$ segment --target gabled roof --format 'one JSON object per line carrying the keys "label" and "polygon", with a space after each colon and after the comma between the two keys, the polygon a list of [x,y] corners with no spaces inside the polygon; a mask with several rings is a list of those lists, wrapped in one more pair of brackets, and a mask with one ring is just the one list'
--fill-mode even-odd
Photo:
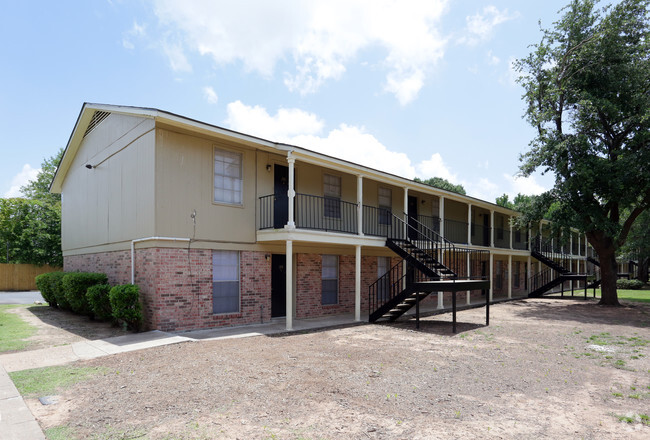
{"label": "gabled roof", "polygon": [[415,188],[421,192],[442,195],[450,199],[459,200],[479,206],[483,205],[488,208],[497,208],[502,212],[517,213],[515,211],[487,201],[419,183],[409,179],[331,156],[320,153],[298,146],[275,142],[203,122],[169,112],[153,108],[89,103],[85,102],[77,119],[50,187],[50,192],[61,193],[63,183],[85,135],[108,114],[112,113],[149,118],[165,124],[204,133],[209,135],[238,141],[253,147],[291,154],[304,161],[322,165],[326,164],[344,169],[353,174],[367,175],[394,185]]}

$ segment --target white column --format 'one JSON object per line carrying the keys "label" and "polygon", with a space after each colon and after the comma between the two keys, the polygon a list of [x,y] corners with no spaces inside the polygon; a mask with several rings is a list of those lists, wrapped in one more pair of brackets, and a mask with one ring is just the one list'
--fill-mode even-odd
{"label": "white column", "polygon": [[[404,214],[408,214],[408,189],[406,186],[404,189],[403,211]],[[405,227],[404,231],[405,237],[403,238],[408,238],[408,217],[404,218],[405,223]],[[406,272],[406,265],[404,267]]]}
{"label": "white column", "polygon": [[[527,258],[527,271],[526,275],[527,279],[529,279],[532,275],[532,262],[530,254]],[[530,286],[528,285],[526,285],[529,290]],[[527,283],[529,281],[527,280],[526,280]]]}
{"label": "white column", "polygon": [[494,273],[494,256],[492,252],[490,252],[489,267],[490,281],[489,298],[490,303],[493,299],[493,293]]}
{"label": "white column", "polygon": [[581,242],[581,238],[580,234],[577,234],[578,244],[578,254],[580,254]]}
{"label": "white column", "polygon": [[571,230],[570,233],[570,241],[569,246],[570,246],[568,254],[573,255],[573,246],[572,248],[573,242],[573,236]]}
{"label": "white column", "polygon": [[512,267],[512,255],[508,255],[508,298],[512,298],[512,274],[513,276]]}
{"label": "white column", "polygon": [[491,210],[490,213],[490,223],[489,225],[491,233],[490,234],[490,245],[493,249],[495,246],[495,240],[494,242],[495,237],[494,218],[494,214],[495,214],[493,210]]}
{"label": "white column", "polygon": [[471,215],[472,209],[472,205],[468,203],[468,209],[467,222],[468,226],[467,233],[467,241],[468,245],[471,245],[471,233],[472,227],[471,229],[472,219]]}
{"label": "white column", "polygon": [[445,209],[444,204],[445,206],[445,198],[441,196],[440,198],[439,196],[439,209],[440,229],[440,233],[441,237],[445,237],[444,223]]}
{"label": "white column", "polygon": [[[471,254],[467,253],[467,275],[468,279],[470,279],[472,274],[471,273],[470,259],[470,255]],[[468,290],[466,293],[466,301],[467,305],[470,305],[471,301],[471,291]]]}
{"label": "white column", "polygon": [[286,244],[286,300],[286,330],[292,330],[293,312],[293,258],[292,241],[287,239]]}
{"label": "white column", "polygon": [[294,170],[295,158],[291,156],[290,152],[287,159],[289,170],[289,176],[288,203],[288,220],[287,224],[284,228],[291,229],[295,229],[294,212],[295,189],[295,185],[294,178],[295,174]]}
{"label": "white column", "polygon": [[356,244],[355,249],[355,321],[361,321],[361,246]]}
{"label": "white column", "polygon": [[363,230],[363,178],[360,174],[357,177],[357,193],[358,215],[358,235],[364,235]]}
{"label": "white column", "polygon": [[[513,249],[513,234],[512,221],[512,217],[509,217],[510,238],[510,249]],[[521,237],[521,234],[520,235]]]}
{"label": "white column", "polygon": [[528,241],[528,249],[526,250],[531,250],[532,231],[532,229],[531,228],[527,228],[527,232],[528,238],[527,243]]}
{"label": "white column", "polygon": [[443,292],[438,292],[438,303],[437,307],[438,309],[442,309],[444,308],[443,295],[444,295]]}

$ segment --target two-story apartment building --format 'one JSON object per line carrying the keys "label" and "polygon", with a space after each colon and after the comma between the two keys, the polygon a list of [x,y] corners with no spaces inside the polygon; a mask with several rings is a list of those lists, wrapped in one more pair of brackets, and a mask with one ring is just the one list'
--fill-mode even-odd
{"label": "two-story apartment building", "polygon": [[[156,109],[94,104],[83,104],[50,190],[62,194],[62,244],[65,270],[106,272],[112,284],[133,282],[140,286],[147,327],[165,330],[178,330],[266,322],[276,317],[285,317],[288,330],[295,319],[353,312],[357,320],[372,312],[390,287],[414,279],[403,259],[416,252],[427,255],[421,273],[433,258],[427,279],[488,280],[489,291],[470,283],[460,300],[464,303],[484,302],[486,293],[491,300],[527,296],[529,278],[542,270],[542,263],[531,257],[529,244],[536,233],[549,234],[541,224],[529,230],[512,229],[509,220],[518,213],[485,201],[435,188],[414,181],[299,147],[265,140]],[[576,273],[585,272],[587,247],[584,238],[574,233],[565,247]],[[440,293],[427,298],[432,307],[446,307],[445,294]]]}

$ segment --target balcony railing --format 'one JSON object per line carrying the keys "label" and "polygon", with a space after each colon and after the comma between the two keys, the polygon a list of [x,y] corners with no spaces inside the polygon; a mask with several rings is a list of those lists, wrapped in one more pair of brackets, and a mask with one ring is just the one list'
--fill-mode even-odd
{"label": "balcony railing", "polygon": [[472,245],[485,246],[490,246],[490,237],[491,229],[489,226],[485,226],[481,224],[472,223]]}
{"label": "balcony railing", "polygon": [[437,234],[441,233],[440,232],[440,217],[420,215],[417,217],[417,221],[422,225]]}
{"label": "balcony railing", "polygon": [[510,248],[510,231],[503,228],[495,228],[495,236],[494,243],[496,247],[503,248]]}
{"label": "balcony railing", "polygon": [[468,224],[460,221],[452,220],[448,219],[444,219],[444,238],[454,243],[467,244],[467,232]]}

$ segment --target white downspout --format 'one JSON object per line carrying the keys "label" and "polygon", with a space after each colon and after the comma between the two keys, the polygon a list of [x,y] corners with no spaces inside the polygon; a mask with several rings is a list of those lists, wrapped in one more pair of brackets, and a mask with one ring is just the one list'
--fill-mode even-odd
{"label": "white downspout", "polygon": [[135,243],[147,241],[178,241],[191,242],[190,238],[185,238],[163,237],[149,237],[145,238],[135,239],[131,241],[131,284],[135,284]]}

